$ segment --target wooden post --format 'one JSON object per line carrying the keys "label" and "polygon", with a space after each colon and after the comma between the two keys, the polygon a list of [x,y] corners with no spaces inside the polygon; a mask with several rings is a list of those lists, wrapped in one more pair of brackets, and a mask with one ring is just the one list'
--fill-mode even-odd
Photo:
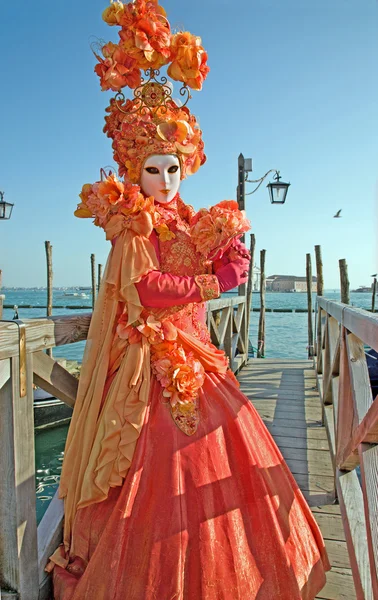
{"label": "wooden post", "polygon": [[260,278],[260,309],[259,326],[258,333],[257,354],[257,358],[263,358],[265,354],[265,260],[266,250],[264,249],[260,251],[260,271],[261,269]]}
{"label": "wooden post", "polygon": [[307,291],[307,296],[308,318],[308,359],[312,358],[314,355],[314,349],[313,345],[314,341],[313,334],[312,311],[312,269],[311,256],[308,252],[306,255],[306,269]]}
{"label": "wooden post", "polygon": [[249,335],[250,321],[250,317],[252,306],[253,279],[254,258],[255,248],[255,235],[250,233],[250,249],[251,259],[249,269],[248,282],[247,286],[246,311],[246,353],[248,358],[249,350]]}
{"label": "wooden post", "polygon": [[350,304],[349,284],[348,273],[348,269],[347,264],[345,259],[340,259],[339,262],[340,277],[341,291],[341,302],[346,304]]}
{"label": "wooden post", "polygon": [[[46,260],[47,266],[47,306],[46,313],[47,317],[52,316],[53,296],[53,280],[52,257],[52,246],[50,241],[45,241]],[[47,348],[46,352],[48,356],[52,357],[52,348]]]}
{"label": "wooden post", "polygon": [[[315,245],[316,268],[317,276],[317,296],[323,296],[324,285],[323,272],[323,266],[321,250],[321,245]],[[321,310],[319,306],[317,318],[317,328],[316,339],[315,354],[317,357],[318,369],[321,369],[322,348]],[[320,373],[320,370],[317,371]]]}
{"label": "wooden post", "polygon": [[[3,315],[3,305],[5,296],[0,294],[0,319],[2,319]],[[2,271],[0,268],[0,289],[1,291],[2,283]],[[1,599],[1,595],[0,597]]]}
{"label": "wooden post", "polygon": [[[238,158],[238,178],[237,195],[237,199],[239,210],[245,210],[245,166],[244,157],[241,152]],[[246,284],[241,284],[238,288],[238,296],[246,296]],[[243,243],[245,240],[245,235],[243,234],[240,239]]]}
{"label": "wooden post", "polygon": [[375,302],[377,290],[377,279],[375,276],[373,280],[372,293],[372,311],[374,314],[375,310]]}
{"label": "wooden post", "polygon": [[94,309],[96,298],[96,268],[95,254],[91,254],[91,272],[92,292],[92,309]]}
{"label": "wooden post", "polygon": [[0,382],[0,402],[1,408],[0,431],[0,453],[1,465],[0,492],[0,521],[1,525],[0,544],[0,577],[1,587],[15,591],[19,600],[38,600],[39,594],[35,483],[34,425],[33,410],[33,382],[32,353],[27,355],[26,385],[27,393],[22,397],[20,393],[19,356],[0,361],[0,372],[7,374]]}
{"label": "wooden post", "polygon": [[323,276],[323,265],[321,251],[321,246],[319,245],[315,245],[316,266],[317,276],[317,295],[319,296],[323,296],[324,283]]}
{"label": "wooden post", "polygon": [[97,290],[99,291],[101,283],[102,277],[102,270],[103,266],[102,264],[98,264],[98,279]]}
{"label": "wooden post", "polygon": [[[4,296],[0,294],[0,319],[2,319],[3,311],[3,306]],[[0,268],[0,289],[1,291],[2,281],[2,271]],[[1,600],[1,596],[0,594],[0,598]]]}

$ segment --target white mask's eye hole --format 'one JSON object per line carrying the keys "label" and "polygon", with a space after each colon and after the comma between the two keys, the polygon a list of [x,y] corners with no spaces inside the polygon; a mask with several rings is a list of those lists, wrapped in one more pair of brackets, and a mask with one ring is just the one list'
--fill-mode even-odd
{"label": "white mask's eye hole", "polygon": [[159,169],[155,167],[151,166],[152,167],[146,167],[145,169],[148,173],[153,174],[159,174]]}
{"label": "white mask's eye hole", "polygon": [[179,168],[178,165],[173,165],[168,169],[168,173],[172,173],[172,174],[177,172]]}

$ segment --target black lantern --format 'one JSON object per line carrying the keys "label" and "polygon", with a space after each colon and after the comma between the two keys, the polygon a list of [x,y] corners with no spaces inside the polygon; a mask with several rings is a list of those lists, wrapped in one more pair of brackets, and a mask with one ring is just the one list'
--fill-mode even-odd
{"label": "black lantern", "polygon": [[287,194],[290,183],[287,183],[280,181],[281,177],[280,176],[279,171],[277,171],[275,177],[274,176],[275,183],[270,183],[266,186],[269,190],[270,200],[272,204],[284,204],[286,199]]}
{"label": "black lantern", "polygon": [[10,219],[12,211],[14,204],[9,203],[4,201],[4,193],[0,191],[0,220]]}

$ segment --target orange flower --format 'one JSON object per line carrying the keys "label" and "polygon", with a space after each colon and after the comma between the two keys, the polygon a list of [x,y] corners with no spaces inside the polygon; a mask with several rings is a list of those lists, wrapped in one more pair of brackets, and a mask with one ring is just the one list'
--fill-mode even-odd
{"label": "orange flower", "polygon": [[188,357],[188,364],[180,366],[175,370],[173,378],[176,387],[179,393],[179,399],[183,402],[192,400],[197,396],[199,388],[203,385],[205,373],[202,364],[197,360],[192,360]]}
{"label": "orange flower", "polygon": [[[170,58],[170,47],[171,35],[169,22],[166,18],[164,9],[160,6],[156,0],[144,1],[146,0],[136,0],[135,2],[125,5],[123,14],[117,14],[118,22],[122,29],[119,34],[122,41],[121,46],[125,52],[135,60],[140,69],[158,69],[169,62]],[[115,17],[110,16],[110,20]]]}
{"label": "orange flower", "polygon": [[148,338],[149,344],[157,344],[161,342],[164,338],[161,322],[157,320],[150,314],[145,322],[137,326],[137,328],[141,333],[143,335]]}
{"label": "orange flower", "polygon": [[84,203],[79,203],[81,204],[78,204],[77,208],[74,212],[74,216],[78,217],[79,218],[89,218],[93,217],[92,213]]}
{"label": "orange flower", "polygon": [[119,25],[121,19],[125,11],[125,7],[123,3],[117,0],[111,0],[111,5],[104,10],[102,14],[102,17],[105,22],[110,25]]}
{"label": "orange flower", "polygon": [[[189,136],[193,136],[193,132],[190,126],[187,122],[183,121],[168,120],[168,121],[160,123],[157,127],[157,132],[160,137],[165,141],[172,142],[176,142],[180,143],[186,140]],[[195,146],[193,146],[192,153],[195,149]]]}
{"label": "orange flower", "polygon": [[161,224],[163,225],[158,226],[155,228],[157,232],[159,235],[159,240],[163,242],[168,241],[175,238],[176,237],[174,233],[170,231],[167,225],[165,224]]}
{"label": "orange flower", "polygon": [[112,172],[105,180],[98,183],[97,191],[98,195],[106,199],[111,205],[115,205],[120,202],[123,198],[124,189],[124,185]]}
{"label": "orange flower", "polygon": [[92,211],[88,208],[87,203],[88,198],[92,190],[92,184],[84,184],[81,193],[78,195],[81,199],[81,203],[77,207],[74,213],[75,216],[79,218],[89,218],[93,217]]}
{"label": "orange flower", "polygon": [[[191,237],[195,244],[197,251],[211,258],[215,258],[219,259],[228,247],[234,237],[239,236],[250,229],[250,223],[246,217],[245,212],[239,210],[237,202],[233,201],[223,201],[208,210],[202,208],[191,221]],[[216,254],[218,251],[222,251],[220,255]]]}
{"label": "orange flower", "polygon": [[171,50],[172,62],[168,69],[168,74],[172,79],[185,83],[191,88],[195,90],[201,90],[204,79],[205,80],[210,69],[207,65],[207,54],[201,44],[201,38],[193,35],[188,32],[180,32],[173,36],[171,44]]}
{"label": "orange flower", "polygon": [[95,67],[95,72],[99,75],[100,79],[101,87],[103,91],[108,90],[118,91],[123,87],[127,86],[131,88],[135,88],[141,84],[141,76],[140,69],[138,68],[134,59],[128,55],[116,44],[110,42],[102,47],[102,52],[105,60],[97,55],[95,55],[99,62]]}

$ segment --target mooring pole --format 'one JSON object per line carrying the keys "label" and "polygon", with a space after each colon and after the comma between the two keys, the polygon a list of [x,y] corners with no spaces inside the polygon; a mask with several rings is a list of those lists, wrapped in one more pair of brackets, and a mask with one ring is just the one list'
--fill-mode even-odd
{"label": "mooring pole", "polygon": [[375,311],[375,302],[377,290],[377,279],[375,276],[373,280],[372,291],[372,313],[376,312]]}
{"label": "mooring pole", "polygon": [[266,250],[264,249],[260,251],[260,271],[261,269],[260,278],[260,313],[259,322],[258,337],[257,354],[257,358],[264,358],[265,354],[265,260]]}
{"label": "mooring pole", "polygon": [[98,264],[98,277],[97,290],[99,291],[101,283],[102,277],[102,270],[103,266],[102,264]]}
{"label": "mooring pole", "polygon": [[341,289],[341,302],[346,304],[350,304],[350,296],[349,289],[350,287],[348,275],[348,267],[345,259],[340,259],[339,262],[340,279]]}
{"label": "mooring pole", "polygon": [[[46,313],[47,317],[52,316],[53,298],[53,279],[52,256],[52,246],[50,241],[45,241],[45,245],[47,268],[47,304]],[[52,357],[52,348],[47,348],[46,352],[48,356]]]}
{"label": "mooring pole", "polygon": [[252,295],[253,289],[254,265],[255,243],[255,235],[250,233],[250,252],[251,258],[249,267],[249,271],[247,287],[246,310],[247,311],[246,318],[246,352],[248,357],[249,351],[249,334],[250,322],[252,306]]}
{"label": "mooring pole", "polygon": [[93,310],[95,305],[96,299],[96,265],[95,254],[91,254],[91,272],[92,292],[92,308]]}
{"label": "mooring pole", "polygon": [[[316,268],[317,276],[317,296],[323,296],[324,287],[323,270],[323,266],[321,250],[321,245],[315,245]],[[317,325],[316,346],[315,351],[317,358],[317,363],[318,373],[321,373],[322,351],[322,347],[321,310],[322,309],[318,308],[317,321]]]}
{"label": "mooring pole", "polygon": [[314,341],[313,334],[312,311],[312,269],[311,256],[308,252],[306,255],[306,270],[307,292],[308,320],[308,359],[312,358],[314,355],[314,346],[313,348]]}

